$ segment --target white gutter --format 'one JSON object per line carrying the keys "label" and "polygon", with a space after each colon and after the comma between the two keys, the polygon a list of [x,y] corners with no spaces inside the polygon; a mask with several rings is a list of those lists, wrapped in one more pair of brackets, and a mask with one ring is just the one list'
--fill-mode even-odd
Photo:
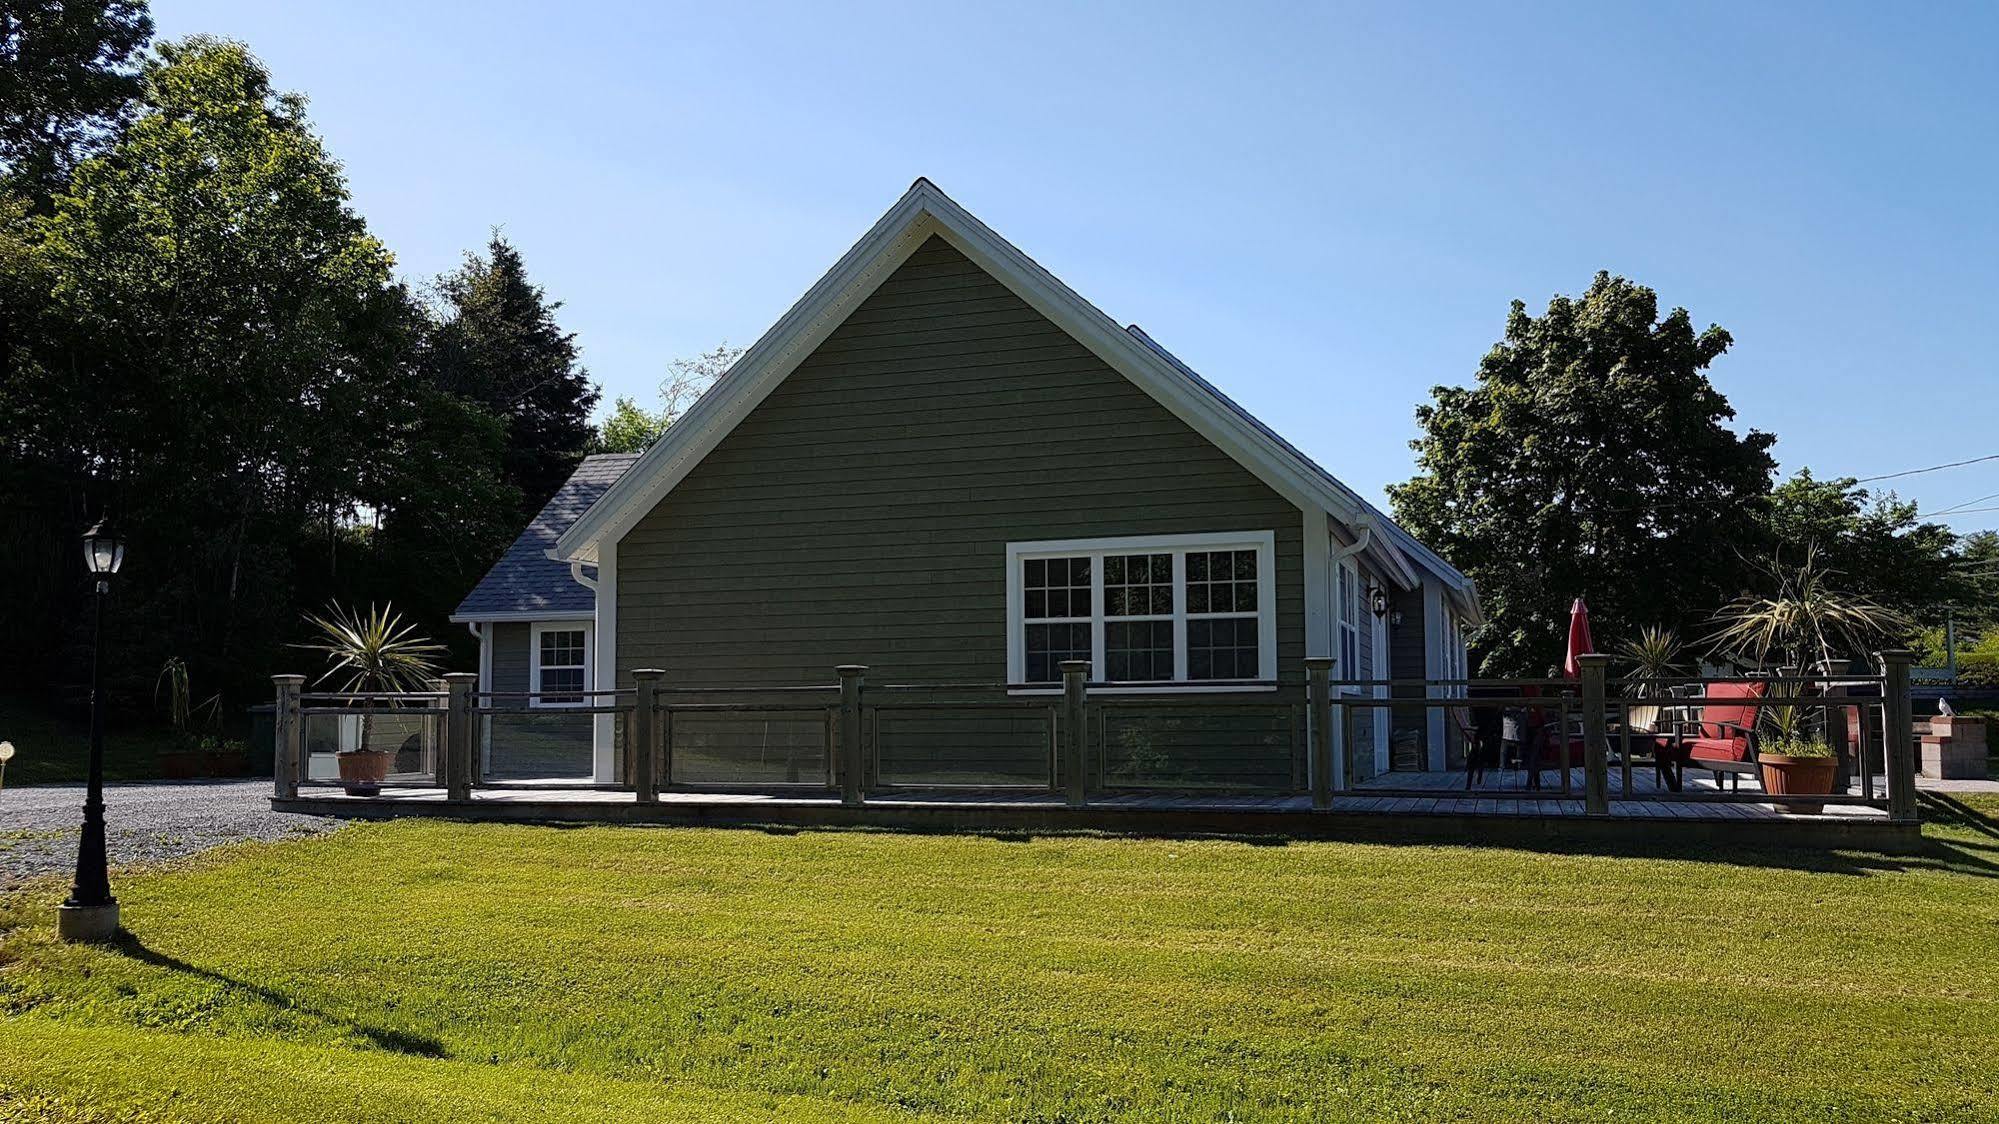
{"label": "white gutter", "polygon": [[1353,545],[1341,548],[1334,553],[1331,561],[1335,567],[1357,555],[1368,547],[1371,541],[1373,526],[1371,518],[1364,516],[1351,525],[1357,527],[1360,533]]}

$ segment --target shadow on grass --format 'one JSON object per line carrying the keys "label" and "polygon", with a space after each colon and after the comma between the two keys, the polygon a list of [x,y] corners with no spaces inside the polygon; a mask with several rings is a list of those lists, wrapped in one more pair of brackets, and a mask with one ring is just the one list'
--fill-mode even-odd
{"label": "shadow on grass", "polygon": [[[1219,841],[1254,847],[1284,848],[1296,844],[1339,842],[1391,846],[1458,846],[1488,850],[1522,851],[1552,856],[1661,859],[1856,876],[1931,870],[1982,878],[1999,878],[1999,845],[1925,837],[1918,849],[1902,854],[1761,845],[1726,847],[1712,843],[1668,840],[1645,841],[1441,839],[1426,837],[1327,837],[1192,831],[1178,832],[1087,829],[986,829],[869,825],[703,824],[719,830],[747,830],[780,837],[845,833],[912,836],[956,836],[1012,844],[1076,838],[1137,839],[1168,841]],[[676,824],[627,826],[672,828]]]}
{"label": "shadow on grass", "polygon": [[[1999,848],[1964,835],[1975,833],[1999,840],[1999,821],[1962,801],[1929,802],[1923,834],[1892,850],[1867,850],[1864,843],[1775,841],[1756,838],[1754,826],[1717,819],[1706,825],[1728,833],[1721,838],[1626,834],[1644,829],[1638,820],[1619,827],[1617,837],[1560,833],[1562,824],[1585,822],[1549,816],[1552,833],[1541,836],[1529,817],[1475,817],[1455,835],[1440,831],[1433,817],[1410,815],[1397,825],[1395,813],[1301,821],[1299,831],[1233,831],[1221,825],[1176,829],[1161,825],[1050,826],[965,823],[808,823],[761,820],[749,815],[685,820],[595,822],[521,819],[491,820],[484,817],[422,811],[417,814],[468,824],[501,822],[558,829],[597,827],[697,828],[750,831],[781,837],[846,833],[969,837],[1018,845],[1042,839],[1085,838],[1227,841],[1247,846],[1280,847],[1320,841],[1393,846],[1468,847],[1563,856],[1660,859],[1857,876],[1933,870],[1977,878],[1999,878]],[[364,818],[396,818],[395,814],[373,808]]]}
{"label": "shadow on grass", "polygon": [[428,1058],[443,1058],[448,1055],[442,1042],[434,1038],[405,1031],[375,1027],[307,1006],[282,993],[197,966],[147,947],[132,934],[121,930],[112,947],[132,959],[147,965],[206,980],[255,998],[280,1009],[291,1010],[348,1030],[365,1039],[376,1048],[400,1054]]}
{"label": "shadow on grass", "polygon": [[1919,799],[1930,811],[1930,822],[1940,825],[1962,827],[1999,840],[1999,819],[1985,813],[1966,802],[1947,793],[1932,790],[1919,793]]}

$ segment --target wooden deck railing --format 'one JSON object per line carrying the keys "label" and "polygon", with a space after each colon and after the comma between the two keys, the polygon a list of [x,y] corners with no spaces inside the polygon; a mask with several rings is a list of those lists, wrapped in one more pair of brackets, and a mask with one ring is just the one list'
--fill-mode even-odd
{"label": "wooden deck railing", "polygon": [[[1393,773],[1356,782],[1356,724],[1361,717],[1537,707],[1555,715],[1558,786],[1545,791],[1421,788],[1429,796],[1573,799],[1578,788],[1587,814],[1607,815],[1617,800],[1699,800],[1805,804],[1828,799],[1712,790],[1669,794],[1635,784],[1630,711],[1639,706],[1697,707],[1745,701],[1708,696],[1709,680],[1611,680],[1606,656],[1588,656],[1579,680],[1334,680],[1331,658],[1306,658],[1303,681],[1222,684],[1228,693],[1132,693],[1089,683],[1087,662],[1064,662],[1061,683],[868,683],[866,666],[840,665],[826,684],[761,687],[676,687],[658,669],[636,669],[629,688],[552,693],[478,692],[475,674],[449,673],[430,691],[391,695],[307,694],[300,675],[276,675],[276,795],[291,798],[309,778],[306,728],[314,722],[359,715],[422,720],[425,774],[397,781],[443,788],[449,800],[464,800],[488,783],[481,743],[495,741],[494,724],[542,716],[611,717],[619,754],[618,782],[643,803],[658,802],[662,791],[787,787],[821,791],[855,807],[900,790],[971,788],[1051,793],[1076,806],[1119,791],[1241,790],[1309,795],[1312,808],[1328,809],[1360,788],[1371,794],[1408,793]],[[1810,711],[1859,783],[1857,795],[1843,781],[1834,801],[1883,807],[1896,822],[1915,819],[1915,755],[1908,653],[1885,652],[1872,675],[1786,675],[1767,682],[1801,697],[1760,700],[1758,707],[1794,703]],[[711,731],[732,724],[760,724],[766,754],[772,725],[784,728],[781,769],[758,757],[758,771],[732,779],[731,745]],[[1864,731],[1879,729],[1885,794],[1878,791],[1867,737],[1848,755],[1848,724],[1857,717]]]}

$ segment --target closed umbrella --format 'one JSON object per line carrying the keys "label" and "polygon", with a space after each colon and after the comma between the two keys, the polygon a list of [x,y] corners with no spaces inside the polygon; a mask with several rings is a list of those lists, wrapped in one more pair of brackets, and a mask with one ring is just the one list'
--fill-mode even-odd
{"label": "closed umbrella", "polygon": [[1579,597],[1573,602],[1569,627],[1567,656],[1564,668],[1566,676],[1571,679],[1580,679],[1579,655],[1594,653],[1594,647],[1590,629],[1588,609],[1584,600]]}

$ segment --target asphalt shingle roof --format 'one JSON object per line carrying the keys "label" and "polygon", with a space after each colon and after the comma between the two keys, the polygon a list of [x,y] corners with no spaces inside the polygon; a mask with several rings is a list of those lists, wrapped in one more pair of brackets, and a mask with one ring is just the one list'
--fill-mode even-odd
{"label": "asphalt shingle roof", "polygon": [[550,560],[545,554],[555,541],[639,459],[640,454],[600,454],[588,456],[498,561],[463,600],[453,615],[456,619],[475,620],[513,614],[588,615],[595,609],[595,593],[574,580],[567,563]]}

